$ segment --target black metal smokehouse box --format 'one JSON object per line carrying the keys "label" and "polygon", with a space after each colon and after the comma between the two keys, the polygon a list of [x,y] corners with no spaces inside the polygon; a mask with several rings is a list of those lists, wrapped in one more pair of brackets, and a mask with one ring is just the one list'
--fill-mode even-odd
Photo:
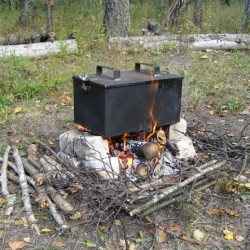
{"label": "black metal smokehouse box", "polygon": [[[183,77],[165,72],[160,72],[160,68],[156,64],[135,63],[135,70],[129,71],[124,71],[104,66],[97,66],[96,74],[73,76],[74,88],[74,122],[106,138],[121,135],[127,133],[144,131],[152,128],[155,123],[159,126],[168,125],[180,121],[181,95]],[[105,73],[102,72],[105,68]]]}

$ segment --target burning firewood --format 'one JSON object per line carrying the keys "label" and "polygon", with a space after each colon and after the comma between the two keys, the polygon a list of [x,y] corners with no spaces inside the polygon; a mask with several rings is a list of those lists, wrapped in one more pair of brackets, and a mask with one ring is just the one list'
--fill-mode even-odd
{"label": "burning firewood", "polygon": [[157,157],[158,154],[160,149],[159,148],[158,143],[154,142],[137,141],[130,140],[127,144],[127,148],[136,155],[140,158],[144,160],[150,160],[156,157]]}
{"label": "burning firewood", "polygon": [[38,234],[40,234],[40,231],[37,225],[36,224],[37,221],[32,210],[32,209],[29,192],[27,180],[24,170],[23,164],[20,157],[17,147],[13,147],[13,155],[18,171],[20,185],[22,192],[22,199],[26,213],[28,221],[30,222],[35,229]]}
{"label": "burning firewood", "polygon": [[1,190],[3,195],[7,202],[7,207],[5,210],[4,215],[8,217],[10,216],[13,211],[16,198],[16,194],[10,194],[8,190],[7,175],[7,170],[9,153],[12,147],[8,146],[7,147],[4,154],[2,166],[1,173]]}
{"label": "burning firewood", "polygon": [[156,136],[157,142],[161,145],[166,145],[167,141],[166,135],[164,131],[161,129],[157,131]]}

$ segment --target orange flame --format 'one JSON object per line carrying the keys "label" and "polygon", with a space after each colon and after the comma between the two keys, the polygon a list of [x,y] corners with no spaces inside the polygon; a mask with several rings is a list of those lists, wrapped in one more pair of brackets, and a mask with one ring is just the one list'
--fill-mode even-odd
{"label": "orange flame", "polygon": [[124,153],[126,151],[127,147],[127,137],[130,135],[125,133],[123,136],[123,147]]}
{"label": "orange flame", "polygon": [[83,126],[79,124],[74,124],[76,128],[82,131],[87,132],[93,132],[87,128],[86,128]]}
{"label": "orange flame", "polygon": [[153,131],[147,136],[146,141],[149,141],[150,139],[154,134],[156,130],[157,122],[158,122],[155,118],[153,112],[155,104],[156,95],[156,91],[157,91],[159,86],[158,81],[159,80],[155,80],[153,74],[151,70],[150,74],[151,82],[151,89],[152,95],[153,95],[151,104],[150,108],[149,113],[152,123],[150,125],[151,128],[150,131]]}

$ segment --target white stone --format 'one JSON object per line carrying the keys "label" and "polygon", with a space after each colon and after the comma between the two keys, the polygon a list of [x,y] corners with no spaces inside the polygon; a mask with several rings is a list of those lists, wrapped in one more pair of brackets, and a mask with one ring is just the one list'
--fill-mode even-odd
{"label": "white stone", "polygon": [[169,140],[177,140],[183,138],[187,130],[187,123],[185,119],[181,118],[180,121],[180,122],[170,125],[169,130]]}
{"label": "white stone", "polygon": [[81,163],[81,161],[77,158],[72,157],[68,155],[61,151],[57,154],[60,159],[62,159],[62,160],[65,164],[66,166],[74,168],[79,168],[79,167]]}
{"label": "white stone", "polygon": [[90,133],[85,132],[81,132],[75,129],[70,131],[64,133],[64,134],[60,135],[59,140],[60,151],[72,157],[76,157],[81,160],[93,161],[96,160],[102,160],[108,157],[109,157],[109,151],[108,140],[100,136],[90,134]]}
{"label": "white stone", "polygon": [[120,173],[120,167],[118,159],[118,157],[110,157],[102,160],[93,160],[89,161],[85,160],[82,160],[83,167],[87,168],[94,169],[99,176],[103,179],[116,179]]}
{"label": "white stone", "polygon": [[192,141],[189,137],[185,136],[184,135],[181,139],[173,141],[178,151],[178,153],[176,157],[177,158],[181,159],[186,158],[192,158],[194,157],[196,153],[194,148],[193,145]]}

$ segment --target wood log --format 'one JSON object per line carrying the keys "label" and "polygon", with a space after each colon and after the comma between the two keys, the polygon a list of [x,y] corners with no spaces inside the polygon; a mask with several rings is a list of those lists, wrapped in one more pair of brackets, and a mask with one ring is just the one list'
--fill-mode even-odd
{"label": "wood log", "polygon": [[56,41],[52,43],[50,42],[37,43],[31,44],[9,45],[4,46],[0,46],[0,60],[13,56],[16,57],[22,56],[23,57],[29,57],[31,58],[36,57],[40,57],[48,55],[58,54],[63,52],[66,53],[77,53],[78,49],[76,40],[71,39],[73,40],[66,40]]}
{"label": "wood log", "polygon": [[245,49],[250,49],[250,34],[187,34],[189,35],[182,34],[178,35],[168,34],[170,35],[156,36],[146,36],[124,37],[116,37],[110,38],[109,42],[110,46],[118,46],[124,49],[130,49],[134,46],[144,48],[150,50],[154,50],[164,48],[171,43],[176,49],[181,47],[193,50],[220,49],[219,50]]}
{"label": "wood log", "polygon": [[132,216],[138,214],[140,214],[146,210],[150,207],[157,203],[163,199],[167,197],[173,193],[191,183],[201,177],[222,167],[226,164],[226,161],[222,161],[222,162],[216,164],[208,168],[206,168],[200,171],[200,172],[193,176],[174,186],[168,188],[159,194],[153,196],[152,200],[144,204],[140,205],[131,211],[130,214]]}
{"label": "wood log", "polygon": [[40,234],[40,231],[37,225],[36,224],[37,221],[33,212],[31,204],[29,192],[28,185],[26,177],[24,170],[23,164],[20,157],[17,147],[13,147],[13,155],[18,171],[20,185],[22,192],[22,199],[27,217],[28,220],[35,229],[38,234]]}
{"label": "wood log", "polygon": [[34,144],[30,144],[27,149],[28,155],[27,159],[31,165],[32,164],[37,170],[41,170],[42,168],[42,167],[39,161],[38,154],[38,150],[36,145]]}
{"label": "wood log", "polygon": [[74,211],[74,207],[61,196],[57,191],[57,190],[50,185],[46,185],[46,190],[51,199],[52,199],[54,203],[56,203],[61,210],[66,213],[70,213],[70,212]]}
{"label": "wood log", "polygon": [[[16,165],[9,161],[8,162],[8,167],[9,165],[18,176],[18,169]],[[31,186],[35,187],[35,185],[36,185],[34,180],[29,176],[26,176],[26,178],[28,182]],[[0,156],[0,162],[4,161],[3,160],[2,156],[1,158]]]}
{"label": "wood log", "polygon": [[7,206],[4,212],[4,215],[8,217],[12,214],[13,211],[16,198],[16,195],[14,194],[10,194],[8,190],[7,171],[8,161],[9,153],[12,147],[8,146],[7,147],[4,154],[2,166],[1,171],[1,178],[0,176],[1,184],[1,191],[7,203]]}

